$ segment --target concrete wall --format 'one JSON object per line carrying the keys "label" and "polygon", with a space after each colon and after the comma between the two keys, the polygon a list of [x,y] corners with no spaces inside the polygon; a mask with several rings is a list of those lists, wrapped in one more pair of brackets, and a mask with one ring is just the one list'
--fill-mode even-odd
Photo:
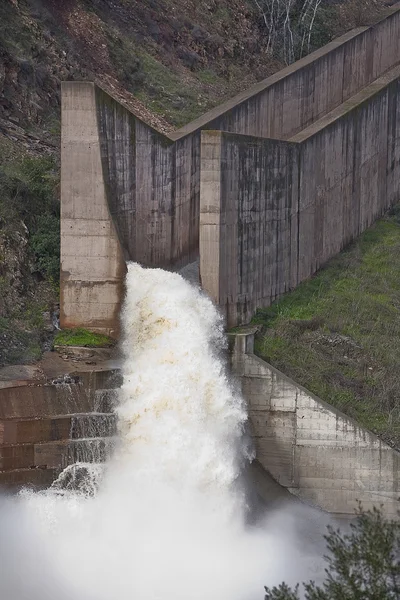
{"label": "concrete wall", "polygon": [[337,109],[290,140],[300,145],[299,181],[299,251],[298,282],[310,276],[323,264],[374,222],[392,203],[400,201],[400,121],[399,117],[400,95],[400,67],[396,67]]}
{"label": "concrete wall", "polygon": [[200,215],[200,268],[202,285],[225,313],[229,327],[248,322],[258,307],[266,306],[310,276],[323,264],[363,231],[392,204],[400,200],[400,67],[396,67],[336,109],[286,142],[219,132],[202,132]]}
{"label": "concrete wall", "polygon": [[[65,327],[82,325],[114,335],[118,333],[118,313],[123,294],[124,260],[135,260],[145,265],[172,268],[181,267],[197,259],[201,235],[203,253],[201,278],[207,291],[227,305],[230,325],[247,318],[259,303],[269,302],[315,270],[315,265],[342,245],[341,238],[318,240],[296,252],[305,258],[294,258],[296,239],[301,241],[293,226],[295,187],[302,186],[301,212],[306,216],[308,206],[317,207],[312,194],[323,186],[323,166],[307,183],[304,178],[310,174],[319,160],[319,140],[302,144],[302,155],[296,164],[296,150],[279,142],[248,141],[239,143],[242,166],[240,181],[228,176],[229,166],[222,169],[222,197],[217,203],[224,211],[226,193],[233,199],[233,191],[226,192],[225,186],[232,184],[241,196],[238,206],[243,208],[242,230],[236,231],[233,222],[221,217],[222,230],[218,243],[211,238],[213,217],[206,217],[207,208],[215,201],[204,196],[200,208],[200,155],[203,150],[203,190],[213,194],[220,183],[207,181],[206,148],[201,149],[201,129],[214,129],[285,140],[299,134],[335,109],[400,61],[400,8],[389,8],[385,18],[374,26],[355,30],[255,86],[169,136],[165,136],[145,124],[94,84],[65,82],[62,86],[61,326]],[[239,167],[233,142],[223,137],[223,160]],[[313,236],[313,227],[318,232],[319,223],[318,208],[315,216],[299,222],[306,236]],[[254,220],[254,209],[245,206],[244,197],[250,202],[258,201],[261,213],[255,219],[265,218],[264,234]],[[222,245],[227,231],[233,233],[241,246],[239,250]],[[397,198],[396,169],[391,169],[386,177],[391,180],[391,202]],[[360,223],[369,222],[378,212],[366,207]],[[268,200],[269,208],[260,207],[267,189],[269,196],[278,195],[279,201]],[[377,189],[365,175],[360,175],[372,195]],[[389,111],[397,111],[397,94],[393,92]],[[397,164],[398,145],[395,141],[391,158]],[[342,239],[352,239],[354,227],[350,226]],[[352,167],[356,179],[358,165],[356,156]],[[393,120],[393,138],[397,136],[397,120]],[[200,210],[203,216],[203,232],[199,232]],[[259,248],[261,238],[267,243],[266,251]],[[353,219],[353,206],[349,200],[348,212]],[[252,233],[256,229],[259,239],[255,244]],[[266,266],[261,268],[257,261],[261,257]],[[252,151],[259,164],[252,164]],[[257,285],[250,270],[256,270]],[[294,181],[298,170],[301,182]],[[232,274],[239,279],[230,284]],[[294,274],[299,265],[300,278]],[[283,215],[289,211],[289,223]],[[226,264],[229,272],[221,274]],[[221,277],[229,284],[226,290]],[[216,263],[221,267],[216,276]],[[240,256],[235,267],[235,255]]]}
{"label": "concrete wall", "polygon": [[94,85],[87,83],[76,83],[62,87],[61,174],[61,226],[60,321],[62,327],[84,326],[114,336],[118,335],[119,311],[123,290],[125,267],[123,255],[107,205],[97,125]]}
{"label": "concrete wall", "polygon": [[100,144],[105,186],[108,205],[127,259],[137,261],[144,265],[166,267],[185,265],[198,257],[199,216],[199,135],[193,135],[175,143],[145,124],[102,90],[95,87]]}
{"label": "concrete wall", "polygon": [[396,516],[400,491],[400,454],[379,440],[375,435],[360,427],[356,423],[297,384],[253,354],[254,334],[251,330],[231,337],[233,371],[240,379],[244,396],[248,404],[250,421],[258,460],[277,482],[304,501],[334,514],[352,515],[360,499],[365,510],[382,504],[386,516]]}
{"label": "concrete wall", "polygon": [[201,157],[200,246],[200,269],[202,285],[225,314],[228,326],[250,321],[257,306],[267,306],[279,295],[297,285],[299,171],[299,149],[297,145],[278,141],[223,133],[218,131],[210,132],[203,131]]}
{"label": "concrete wall", "polygon": [[215,129],[255,136],[282,139],[287,139],[325,114],[341,104],[397,64],[400,60],[400,10],[398,5],[389,9],[385,18],[371,27],[364,27],[353,30],[270,77],[253,86],[170,135],[172,139],[177,139],[201,129]]}

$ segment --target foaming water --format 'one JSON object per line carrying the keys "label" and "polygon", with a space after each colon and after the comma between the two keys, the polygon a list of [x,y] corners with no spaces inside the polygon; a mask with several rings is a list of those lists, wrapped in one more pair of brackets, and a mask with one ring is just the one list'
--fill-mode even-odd
{"label": "foaming water", "polygon": [[[276,584],[284,579],[291,583],[308,576],[316,561],[312,551],[304,556],[304,546],[295,534],[296,520],[292,509],[254,522],[247,519],[250,508],[242,481],[243,468],[253,457],[246,430],[247,416],[242,396],[228,379],[221,355],[225,347],[222,322],[210,300],[176,274],[129,264],[127,279],[127,297],[123,312],[124,342],[123,383],[117,408],[118,436],[112,456],[104,466],[80,463],[66,469],[48,492],[34,494],[27,492],[0,507],[0,599],[5,600],[44,600],[56,597],[78,600],[218,600],[262,600],[264,584]],[[29,573],[33,584],[25,588],[20,576],[23,571]],[[11,563],[9,548],[17,563]]]}

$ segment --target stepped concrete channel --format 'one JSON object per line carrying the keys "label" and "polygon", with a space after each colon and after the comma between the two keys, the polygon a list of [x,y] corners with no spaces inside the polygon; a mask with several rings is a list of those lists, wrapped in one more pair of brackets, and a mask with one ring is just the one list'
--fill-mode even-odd
{"label": "stepped concrete channel", "polygon": [[[366,509],[381,505],[386,516],[396,516],[400,491],[400,454],[379,440],[374,434],[361,428],[350,419],[322,401],[253,354],[254,328],[246,327],[230,336],[230,365],[233,376],[240,385],[248,407],[251,433],[256,451],[256,459],[245,475],[256,498],[265,506],[300,503],[346,519],[353,516],[359,500]],[[9,381],[5,387],[0,387],[0,491],[13,493],[24,487],[44,489],[50,486],[67,466],[77,463],[103,463],[111,453],[115,442],[116,426],[115,408],[122,376],[118,361],[106,361],[96,369],[80,369],[41,381]]]}
{"label": "stepped concrete channel", "polygon": [[39,489],[48,488],[66,466],[79,462],[84,463],[95,463],[104,462],[112,449],[116,431],[116,420],[114,410],[117,394],[117,389],[121,383],[121,375],[119,369],[114,368],[98,370],[93,370],[72,372],[43,382],[27,381],[8,382],[7,387],[0,388],[0,491],[14,492],[26,486]]}

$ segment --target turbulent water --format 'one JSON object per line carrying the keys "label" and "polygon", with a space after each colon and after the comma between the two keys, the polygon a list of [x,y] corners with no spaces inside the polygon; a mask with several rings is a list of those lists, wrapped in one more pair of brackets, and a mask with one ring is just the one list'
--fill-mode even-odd
{"label": "turbulent water", "polygon": [[227,377],[221,354],[225,345],[221,320],[210,300],[176,274],[130,264],[127,277],[127,296],[123,313],[124,341],[123,383],[118,404],[118,443],[103,471],[88,464],[69,467],[49,492],[35,494],[24,492],[16,499],[4,501],[0,509],[0,600],[72,600],[263,600],[263,584],[276,584],[283,579],[292,582],[304,576],[315,561],[312,556],[300,559],[301,543],[295,536],[293,514],[284,512],[257,521],[251,520],[241,475],[244,466],[252,457],[246,430],[246,409],[240,394]]}

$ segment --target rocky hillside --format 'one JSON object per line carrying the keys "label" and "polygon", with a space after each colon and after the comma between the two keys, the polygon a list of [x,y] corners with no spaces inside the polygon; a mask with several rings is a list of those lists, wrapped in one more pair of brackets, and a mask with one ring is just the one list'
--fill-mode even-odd
{"label": "rocky hillside", "polygon": [[[58,179],[60,112],[60,80],[95,80],[139,116],[160,130],[167,131],[184,124],[231,95],[283,67],[283,56],[278,47],[269,50],[265,18],[260,8],[268,2],[250,0],[0,0],[0,364],[36,359],[51,336],[53,311],[57,309],[58,285],[59,224]],[[346,30],[374,19],[383,5],[378,0],[347,0],[341,3],[326,0],[320,6],[314,26],[310,50],[318,47]]]}

